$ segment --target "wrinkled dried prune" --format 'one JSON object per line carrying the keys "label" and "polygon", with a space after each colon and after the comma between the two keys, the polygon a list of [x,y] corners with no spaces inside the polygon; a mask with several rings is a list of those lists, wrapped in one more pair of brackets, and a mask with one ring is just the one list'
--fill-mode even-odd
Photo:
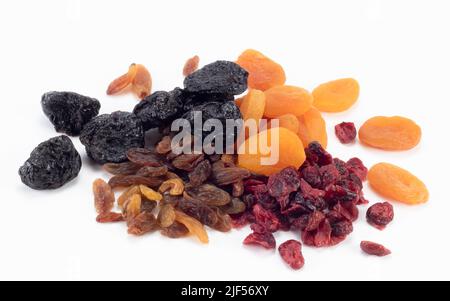
{"label": "wrinkled dried prune", "polygon": [[119,163],[127,160],[126,152],[131,148],[144,147],[144,133],[141,121],[133,114],[119,111],[111,114],[103,114],[91,120],[82,130],[80,138],[81,143],[85,146],[88,156],[96,162],[100,164],[109,163]]}
{"label": "wrinkled dried prune", "polygon": [[393,220],[394,216],[394,211],[393,207],[390,203],[386,202],[382,202],[384,203],[377,203],[373,205],[367,210],[366,217],[369,224],[380,230],[382,230]]}
{"label": "wrinkled dried prune", "polygon": [[31,153],[29,158],[19,170],[19,174],[23,183],[33,189],[42,190],[59,188],[76,177],[80,170],[82,165],[80,156],[70,139],[66,136],[59,136],[50,139],[38,145]]}
{"label": "wrinkled dried prune", "polygon": [[94,117],[98,115],[100,108],[100,102],[96,99],[88,97],[72,92],[49,92],[42,95],[41,103],[44,113],[49,119],[54,126],[56,131],[73,136],[79,135],[85,124],[89,122]]}
{"label": "wrinkled dried prune", "polygon": [[183,105],[180,96],[183,90],[179,89],[176,89],[170,92],[158,91],[153,93],[149,96],[145,98],[138,104],[134,107],[133,113],[141,120],[145,130],[148,130],[152,128],[160,127],[163,125],[169,125],[169,123],[175,119],[182,113]]}
{"label": "wrinkled dried prune", "polygon": [[184,81],[184,86],[186,90],[190,92],[211,93],[227,94],[238,95],[244,93],[247,89],[248,72],[234,62],[224,61],[217,61],[207,65],[186,77]]}
{"label": "wrinkled dried prune", "polygon": [[211,102],[223,102],[234,101],[234,97],[232,94],[198,93],[191,93],[183,90],[181,97],[183,104],[183,110],[188,111],[199,105]]}

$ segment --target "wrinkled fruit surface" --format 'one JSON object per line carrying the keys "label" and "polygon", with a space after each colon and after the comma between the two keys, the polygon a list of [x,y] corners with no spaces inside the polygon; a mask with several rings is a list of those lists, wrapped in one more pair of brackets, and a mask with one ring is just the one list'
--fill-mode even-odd
{"label": "wrinkled fruit surface", "polygon": [[108,95],[114,95],[123,92],[127,88],[131,86],[131,90],[141,99],[145,98],[150,94],[152,86],[152,79],[150,73],[144,65],[138,64],[131,64],[127,73],[119,77],[112,81],[108,87],[107,92]]}
{"label": "wrinkled fruit surface", "polygon": [[326,149],[328,144],[328,137],[326,129],[326,124],[320,112],[316,108],[312,107],[312,108],[298,118],[299,124],[298,134],[304,146],[306,146],[315,141],[316,141]]}
{"label": "wrinkled fruit surface", "polygon": [[359,96],[359,83],[355,79],[349,78],[344,78],[322,84],[315,88],[312,93],[314,100],[314,106],[321,111],[326,112],[341,112],[346,110],[350,108],[357,100]]}
{"label": "wrinkled fruit surface", "polygon": [[281,256],[286,263],[292,268],[297,270],[302,268],[304,265],[304,258],[301,251],[302,246],[300,242],[295,240],[289,240],[280,245],[278,249]]}
{"label": "wrinkled fruit surface", "polygon": [[282,66],[272,60],[261,53],[257,51],[252,49],[248,49],[241,54],[238,59],[237,62],[239,65],[249,72],[248,80],[248,84],[250,88],[259,90],[264,91],[275,86],[283,85],[286,80],[286,76]]}
{"label": "wrinkled fruit surface", "polygon": [[255,120],[258,124],[259,121],[263,116],[265,108],[265,95],[262,91],[253,89],[248,92],[248,93],[244,98],[240,106],[240,110],[242,115],[242,117],[245,121],[251,119]]}
{"label": "wrinkled fruit surface", "polygon": [[41,190],[50,189],[54,189],[62,187],[63,185],[77,177],[82,165],[80,156],[70,139],[66,136],[59,136],[50,139],[38,145],[31,153],[29,158],[19,170],[19,174],[23,183],[33,189]]}
{"label": "wrinkled fruit surface", "polygon": [[370,255],[373,255],[381,257],[384,256],[391,254],[391,251],[383,246],[383,245],[368,241],[362,241],[360,244],[361,249],[366,253]]}
{"label": "wrinkled fruit surface", "polygon": [[133,114],[119,111],[111,114],[107,114],[101,115],[91,120],[84,128],[81,134],[80,139],[81,143],[85,146],[88,156],[96,162],[100,164],[111,163],[119,163],[127,160],[126,152],[131,148],[140,147],[144,147],[144,132],[141,121]]}
{"label": "wrinkled fruit surface", "polygon": [[388,163],[378,163],[371,168],[368,173],[368,180],[370,185],[375,191],[381,195],[394,200],[408,204],[420,204],[428,201],[429,195],[428,189],[422,181],[414,175],[402,168]]}
{"label": "wrinkled fruit surface", "polygon": [[198,69],[199,62],[200,60],[199,56],[195,55],[194,57],[188,59],[185,64],[183,68],[183,76],[188,76],[194,72]]}
{"label": "wrinkled fruit surface", "polygon": [[398,116],[388,117],[378,116],[369,119],[363,124],[359,130],[359,138],[361,142],[369,146],[386,150],[407,150],[415,147],[421,141],[421,128],[413,121],[407,118]]}
{"label": "wrinkled fruit surface", "polygon": [[367,210],[366,214],[366,218],[369,224],[380,230],[383,230],[386,226],[388,224],[393,220],[394,216],[394,211],[393,207],[390,203],[386,202],[382,202],[384,203],[377,203],[373,205]]}
{"label": "wrinkled fruit surface", "polygon": [[89,122],[94,117],[98,115],[100,108],[100,102],[96,99],[88,97],[72,92],[49,92],[42,95],[41,104],[43,111],[54,126],[56,131],[73,136],[79,135],[85,124]]}
{"label": "wrinkled fruit surface", "polygon": [[265,91],[266,99],[266,104],[264,114],[264,116],[271,118],[291,113],[297,116],[301,116],[308,111],[311,107],[313,99],[311,94],[305,89],[293,86],[276,86],[272,88]]}
{"label": "wrinkled fruit surface", "polygon": [[357,133],[354,123],[350,122],[343,122],[335,126],[335,133],[337,137],[341,143],[346,144],[353,142],[355,140]]}

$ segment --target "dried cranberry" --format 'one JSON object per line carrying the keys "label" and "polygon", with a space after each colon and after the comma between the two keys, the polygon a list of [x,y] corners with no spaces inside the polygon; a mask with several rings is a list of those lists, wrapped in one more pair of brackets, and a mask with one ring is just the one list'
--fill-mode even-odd
{"label": "dried cranberry", "polygon": [[305,150],[306,156],[308,160],[309,161],[317,164],[321,166],[333,163],[332,162],[332,156],[327,152],[324,149],[318,142],[311,142],[307,148]]}
{"label": "dried cranberry", "polygon": [[347,176],[348,174],[347,165],[346,167],[346,162],[337,158],[333,158],[333,163],[341,175],[342,176]]}
{"label": "dried cranberry", "polygon": [[293,240],[289,240],[280,245],[278,249],[281,256],[286,263],[292,268],[297,270],[300,269],[304,266],[304,258],[301,251],[302,247],[301,243],[299,241]]}
{"label": "dried cranberry", "polygon": [[255,217],[256,222],[264,227],[268,232],[275,232],[279,230],[281,225],[280,226],[280,222],[275,214],[263,208],[260,204],[256,204],[253,208],[253,214]]}
{"label": "dried cranberry", "polygon": [[391,251],[383,246],[383,245],[368,241],[361,241],[360,246],[362,250],[366,253],[370,255],[381,256],[379,257],[384,256],[391,254]]}
{"label": "dried cranberry", "polygon": [[325,216],[322,212],[318,211],[315,211],[309,215],[308,223],[305,229],[305,231],[312,231],[318,229],[321,223],[325,220]]}
{"label": "dried cranberry", "polygon": [[316,198],[323,197],[325,196],[325,192],[319,189],[312,188],[305,180],[301,179],[300,188],[305,198]]}
{"label": "dried cranberry", "polygon": [[328,203],[333,204],[339,201],[348,202],[354,202],[356,203],[359,197],[358,194],[348,189],[338,185],[329,185],[325,190],[325,194],[324,198]]}
{"label": "dried cranberry", "polygon": [[377,203],[373,205],[368,209],[366,214],[366,218],[369,224],[380,230],[382,230],[393,220],[394,216],[394,212],[393,207],[390,203],[386,202],[382,202],[384,203]]}
{"label": "dried cranberry", "polygon": [[280,173],[274,174],[269,177],[267,185],[269,194],[276,198],[286,196],[295,191],[300,187],[300,178],[298,173],[296,169],[292,167],[284,168]]}
{"label": "dried cranberry", "polygon": [[331,164],[320,167],[321,182],[322,186],[323,187],[327,187],[329,184],[333,184],[340,178],[340,174],[338,170],[335,166],[334,164]]}
{"label": "dried cranberry", "polygon": [[327,246],[330,244],[332,228],[328,220],[326,219],[322,221],[322,222],[317,230],[317,232],[314,238],[314,245],[317,247],[322,247]]}
{"label": "dried cranberry", "polygon": [[263,247],[267,249],[274,249],[276,246],[276,242],[274,237],[272,233],[268,232],[262,233],[258,233],[254,232],[256,233],[252,233],[246,237],[243,243],[247,245],[258,245]]}
{"label": "dried cranberry", "polygon": [[303,179],[313,187],[320,187],[322,182],[321,181],[321,176],[319,168],[317,165],[311,165],[306,167],[301,170],[301,175]]}
{"label": "dried cranberry", "polygon": [[358,176],[361,181],[365,181],[367,177],[368,170],[364,165],[362,161],[358,158],[351,158],[346,162],[346,166],[350,173],[351,172],[352,172]]}
{"label": "dried cranberry", "polygon": [[337,137],[340,141],[341,143],[345,144],[353,142],[355,139],[357,134],[355,126],[353,122],[343,122],[335,126],[335,133]]}
{"label": "dried cranberry", "polygon": [[232,224],[233,228],[241,228],[249,224],[253,219],[253,215],[249,212],[244,212],[244,213],[236,215],[233,215],[231,216],[232,220]]}
{"label": "dried cranberry", "polygon": [[350,221],[356,221],[359,215],[359,213],[358,209],[355,204],[354,204],[350,202],[338,202],[333,208],[334,210],[340,214],[346,219]]}
{"label": "dried cranberry", "polygon": [[347,220],[345,220],[332,224],[332,235],[335,236],[345,236],[349,234],[353,231],[353,226],[351,222]]}

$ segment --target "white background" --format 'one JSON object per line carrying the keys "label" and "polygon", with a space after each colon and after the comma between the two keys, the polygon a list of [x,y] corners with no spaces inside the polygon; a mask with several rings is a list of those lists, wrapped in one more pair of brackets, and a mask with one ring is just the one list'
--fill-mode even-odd
{"label": "white background", "polygon": [[[56,0],[26,1],[0,1],[0,82],[1,88],[0,209],[0,280],[9,280],[344,280],[413,280],[449,279],[449,216],[450,212],[448,147],[450,46],[449,42],[450,6],[448,1],[383,1],[379,0],[361,1],[244,1],[240,0],[216,1],[66,1]],[[242,240],[250,231],[246,229],[226,234],[210,231],[210,244],[205,246],[192,239],[170,240],[157,234],[138,238],[128,236],[124,224],[104,225],[96,224],[90,185],[96,177],[107,177],[98,167],[87,164],[86,155],[77,138],[73,139],[85,163],[78,178],[58,191],[36,192],[21,184],[17,170],[38,143],[57,135],[41,111],[40,98],[43,93],[52,90],[70,90],[98,98],[102,103],[102,114],[118,110],[132,110],[137,101],[133,96],[107,97],[104,92],[110,81],[125,71],[131,62],[143,63],[152,71],[154,90],[171,89],[182,84],[181,70],[186,59],[197,53],[204,64],[219,59],[235,60],[241,51],[250,47],[260,50],[284,66],[289,83],[311,89],[321,82],[351,75],[360,81],[361,95],[357,105],[345,113],[326,115],[329,133],[329,149],[333,155],[346,159],[358,155],[369,166],[381,161],[388,161],[404,167],[416,174],[428,185],[431,194],[429,204],[412,207],[395,203],[395,220],[383,232],[370,227],[364,220],[366,208],[361,207],[359,219],[351,236],[337,247],[325,249],[304,248],[306,263],[302,270],[294,271],[286,267],[276,252],[242,246]],[[405,152],[385,152],[366,148],[359,145],[342,146],[332,132],[334,124],[343,121],[354,121],[358,125],[373,115],[402,115],[412,118],[422,126],[423,138],[418,148]],[[364,256],[358,247],[361,240],[373,240],[384,244],[392,250],[392,256],[382,258]],[[293,233],[276,233],[277,243],[299,236]],[[366,188],[366,197],[373,202],[384,200]]]}

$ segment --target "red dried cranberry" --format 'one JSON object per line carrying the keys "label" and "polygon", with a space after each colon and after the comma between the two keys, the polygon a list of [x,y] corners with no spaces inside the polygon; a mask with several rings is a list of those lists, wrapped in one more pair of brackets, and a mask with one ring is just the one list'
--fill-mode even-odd
{"label": "red dried cranberry", "polygon": [[251,222],[255,220],[254,219],[253,215],[249,212],[245,212],[240,214],[231,216],[232,220],[231,219],[233,228],[241,228],[247,225]]}
{"label": "red dried cranberry", "polygon": [[312,231],[318,229],[321,223],[325,220],[325,216],[322,212],[318,211],[314,211],[313,213],[309,214],[309,218],[308,223],[305,229],[305,231]]}
{"label": "red dried cranberry", "polygon": [[391,254],[391,251],[383,246],[383,245],[368,241],[361,241],[360,246],[362,250],[366,253],[370,255],[381,256],[379,257],[384,256]]}
{"label": "red dried cranberry", "polygon": [[329,204],[333,204],[339,201],[348,202],[354,202],[356,203],[359,197],[358,194],[350,190],[338,185],[329,185],[325,190],[325,194],[324,198]]}
{"label": "red dried cranberry", "polygon": [[320,187],[321,185],[321,177],[319,167],[316,165],[311,165],[306,167],[301,170],[301,175],[303,179],[307,182],[313,187]]}
{"label": "red dried cranberry", "polygon": [[341,143],[346,144],[353,142],[355,140],[357,133],[354,123],[350,122],[343,122],[335,126],[335,133],[337,137],[340,141]]}
{"label": "red dried cranberry", "polygon": [[393,220],[394,216],[394,211],[393,207],[390,203],[386,202],[382,202],[384,203],[377,203],[373,205],[368,209],[366,214],[366,218],[369,224],[380,230],[382,230]]}
{"label": "red dried cranberry", "polygon": [[326,219],[322,221],[322,222],[317,230],[316,234],[314,238],[314,245],[317,247],[322,247],[327,246],[330,244],[332,228],[328,220]]}
{"label": "red dried cranberry", "polygon": [[267,249],[274,249],[276,246],[276,242],[274,237],[272,233],[268,232],[262,233],[258,233],[254,232],[256,233],[252,233],[246,237],[243,243],[247,245],[258,245],[263,247]]}
{"label": "red dried cranberry", "polygon": [[364,165],[362,161],[358,158],[351,158],[346,162],[346,166],[349,171],[349,172],[353,172],[355,174],[359,177],[361,181],[365,181],[367,177],[368,170]]}
{"label": "red dried cranberry", "polygon": [[280,226],[280,222],[275,214],[263,208],[260,204],[256,204],[253,208],[253,214],[255,217],[256,223],[261,225],[269,232],[275,232],[279,230],[281,225]]}
{"label": "red dried cranberry", "polygon": [[317,165],[321,166],[333,163],[332,162],[332,156],[327,152],[324,149],[318,142],[311,142],[307,148],[306,147],[305,152],[308,162],[319,164]]}
{"label": "red dried cranberry", "polygon": [[354,203],[348,202],[338,202],[333,208],[334,210],[340,214],[346,219],[353,222],[357,220],[359,213],[358,209]]}
{"label": "red dried cranberry", "polygon": [[298,230],[303,231],[308,225],[310,218],[309,214],[305,214],[293,220],[291,224],[291,229],[294,230]]}
{"label": "red dried cranberry", "polygon": [[297,270],[300,269],[304,266],[304,258],[301,251],[302,247],[301,243],[299,241],[293,240],[289,240],[280,245],[278,249],[281,256],[286,263],[292,268]]}
{"label": "red dried cranberry", "polygon": [[303,194],[303,197],[308,198],[316,198],[323,197],[325,196],[325,192],[323,190],[312,188],[310,184],[309,184],[303,179],[301,179],[300,186],[300,188]]}
{"label": "red dried cranberry", "polygon": [[346,162],[337,158],[333,158],[333,163],[341,175],[342,176],[347,176],[348,174],[347,165],[346,167]]}
{"label": "red dried cranberry", "polygon": [[350,234],[353,230],[353,226],[351,222],[346,220],[345,220],[332,224],[332,235],[335,236],[345,236]]}
{"label": "red dried cranberry", "polygon": [[327,187],[329,184],[333,184],[340,178],[340,174],[338,170],[335,166],[334,164],[331,164],[320,167],[321,182],[322,186],[323,187]]}

